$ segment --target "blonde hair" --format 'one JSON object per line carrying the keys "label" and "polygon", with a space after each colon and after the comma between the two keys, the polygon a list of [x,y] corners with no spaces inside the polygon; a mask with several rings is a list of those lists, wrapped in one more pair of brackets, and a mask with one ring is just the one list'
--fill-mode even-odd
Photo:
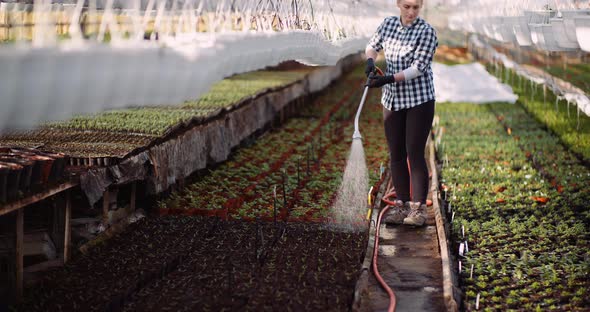
{"label": "blonde hair", "polygon": [[[422,7],[424,3],[424,0],[419,0],[420,2],[420,6]],[[399,4],[401,0],[397,0],[398,5]]]}

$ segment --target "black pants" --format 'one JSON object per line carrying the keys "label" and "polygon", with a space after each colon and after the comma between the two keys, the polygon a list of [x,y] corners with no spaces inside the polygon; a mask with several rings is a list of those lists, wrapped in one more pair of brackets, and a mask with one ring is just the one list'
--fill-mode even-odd
{"label": "black pants", "polygon": [[[431,128],[434,115],[435,105],[435,101],[431,100],[409,109],[405,109],[398,111],[390,111],[383,107],[384,128],[390,154],[390,164],[393,186],[395,187],[397,198],[405,202],[410,200],[420,202],[425,204],[428,195],[429,181],[428,170],[425,158],[425,146]],[[410,182],[411,180],[412,197],[410,199]],[[409,160],[410,166],[410,172],[408,168],[407,160]]]}

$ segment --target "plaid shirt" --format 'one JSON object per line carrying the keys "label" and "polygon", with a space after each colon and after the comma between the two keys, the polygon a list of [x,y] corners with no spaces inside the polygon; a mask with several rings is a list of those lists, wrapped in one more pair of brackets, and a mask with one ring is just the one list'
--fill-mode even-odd
{"label": "plaid shirt", "polygon": [[435,95],[431,65],[434,54],[438,44],[436,32],[432,26],[418,16],[409,26],[403,26],[399,17],[392,16],[385,19],[371,39],[368,45],[378,52],[384,49],[387,66],[385,75],[392,75],[410,67],[417,69],[423,74],[410,80],[386,84],[383,88],[382,103],[387,109],[396,111],[413,107],[434,99]]}

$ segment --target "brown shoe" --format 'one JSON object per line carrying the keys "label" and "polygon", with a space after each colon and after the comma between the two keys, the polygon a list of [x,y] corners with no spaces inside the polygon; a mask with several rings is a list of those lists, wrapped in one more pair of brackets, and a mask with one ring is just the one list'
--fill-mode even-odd
{"label": "brown shoe", "polygon": [[404,220],[408,215],[410,211],[408,203],[404,203],[400,200],[395,200],[393,206],[389,206],[389,210],[386,214],[383,221],[387,224],[403,224]]}
{"label": "brown shoe", "polygon": [[426,205],[422,204],[419,202],[409,202],[410,207],[410,211],[407,216],[407,217],[403,219],[403,224],[410,225],[418,226],[422,226],[425,224],[426,218]]}

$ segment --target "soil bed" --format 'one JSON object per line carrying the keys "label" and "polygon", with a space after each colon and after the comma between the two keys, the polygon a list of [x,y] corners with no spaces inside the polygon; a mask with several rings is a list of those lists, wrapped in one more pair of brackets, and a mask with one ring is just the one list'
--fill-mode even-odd
{"label": "soil bed", "polygon": [[227,221],[217,218],[167,216],[144,219],[130,227],[123,233],[95,250],[90,254],[75,260],[59,270],[47,274],[40,286],[26,291],[28,300],[18,309],[24,311],[102,311],[106,310],[149,311],[173,310],[178,311],[235,310],[244,311],[280,310],[286,307],[300,311],[345,311],[352,304],[354,288],[364,254],[367,238],[365,233],[342,233],[329,231],[317,224],[278,223]]}
{"label": "soil bed", "polygon": [[[25,290],[26,301],[18,310],[29,311],[160,311],[164,310],[181,311],[233,310],[238,311],[292,310],[297,311],[345,311],[351,308],[368,238],[366,211],[347,222],[362,223],[358,231],[335,231],[322,222],[330,221],[330,207],[341,181],[351,143],[352,121],[359,100],[364,75],[361,67],[327,90],[290,122],[257,139],[256,143],[242,149],[202,178],[159,203],[158,209],[161,214],[176,214],[143,219],[93,251],[44,276],[41,285]],[[381,182],[380,163],[386,163],[387,156],[382,130],[380,105],[368,105],[363,113],[362,131],[371,186]],[[209,217],[196,215],[205,212]]]}

